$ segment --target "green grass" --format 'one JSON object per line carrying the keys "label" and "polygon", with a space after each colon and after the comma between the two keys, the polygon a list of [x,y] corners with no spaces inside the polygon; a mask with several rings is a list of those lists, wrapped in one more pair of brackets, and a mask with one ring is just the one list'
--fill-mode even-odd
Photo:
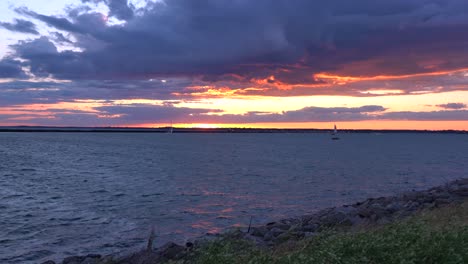
{"label": "green grass", "polygon": [[461,205],[455,205],[440,209],[422,212],[410,219],[383,226],[362,228],[361,230],[352,232],[334,231],[323,232],[318,236],[293,243],[287,243],[272,249],[260,249],[246,241],[229,239],[209,243],[205,247],[197,249],[190,258],[174,263],[217,264],[276,263],[280,264],[287,263],[344,263],[348,264],[359,263],[374,263],[378,264],[393,263],[468,263],[468,202]]}

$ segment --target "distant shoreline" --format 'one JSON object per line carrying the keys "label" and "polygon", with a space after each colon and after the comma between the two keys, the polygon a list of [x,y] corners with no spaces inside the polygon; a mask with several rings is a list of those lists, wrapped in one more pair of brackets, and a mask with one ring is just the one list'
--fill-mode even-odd
{"label": "distant shoreline", "polygon": [[[0,132],[51,132],[84,133],[168,133],[170,128],[169,127],[153,128],[112,127],[58,127],[24,126],[14,126],[10,127],[0,127]],[[272,128],[178,128],[174,127],[172,133],[328,133],[332,131],[329,129],[294,129]],[[407,130],[403,129],[387,130],[355,129],[341,129],[339,133],[424,133],[447,134],[468,134],[468,131],[464,130]]]}

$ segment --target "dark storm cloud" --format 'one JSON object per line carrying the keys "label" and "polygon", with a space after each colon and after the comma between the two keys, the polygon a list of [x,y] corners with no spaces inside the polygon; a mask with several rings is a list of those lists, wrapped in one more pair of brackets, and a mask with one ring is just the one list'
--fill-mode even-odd
{"label": "dark storm cloud", "polygon": [[106,2],[108,6],[110,11],[110,15],[115,17],[121,20],[128,20],[132,18],[133,18],[134,12],[133,14],[133,9],[132,7],[128,5],[127,0],[108,0],[104,2]]}
{"label": "dark storm cloud", "polygon": [[354,108],[340,107],[307,107],[302,109],[291,111],[286,111],[279,113],[273,113],[251,112],[241,115],[230,115],[214,116],[200,115],[196,117],[197,122],[230,123],[259,123],[282,122],[337,122],[375,120],[407,120],[430,121],[443,121],[468,120],[468,110],[441,111],[421,112],[386,112],[385,108],[381,106],[363,106]]}
{"label": "dark storm cloud", "polygon": [[446,104],[441,104],[436,106],[438,107],[448,109],[462,109],[467,108],[467,105],[463,103],[448,103]]}
{"label": "dark storm cloud", "polygon": [[134,7],[130,4],[129,4],[127,0],[82,0],[83,3],[95,3],[104,2],[108,7],[110,12],[109,16],[114,16],[119,19],[122,20],[128,20],[134,17]]}
{"label": "dark storm cloud", "polygon": [[97,106],[90,110],[64,109],[51,103],[48,107],[31,112],[27,109],[22,109],[21,105],[9,107],[15,114],[0,114],[0,123],[7,124],[14,124],[25,120],[30,124],[73,126],[97,126],[134,125],[157,123],[167,123],[171,122],[178,123],[250,123],[313,122],[340,122],[374,120],[403,120],[436,121],[468,120],[468,110],[420,112],[387,112],[387,109],[381,106],[373,105],[358,107],[306,107],[302,109],[275,113],[262,112],[254,111],[239,115],[223,114],[223,110],[176,107],[172,104],[156,105],[141,104],[133,105],[119,105]]}
{"label": "dark storm cloud", "polygon": [[71,101],[79,99],[84,99],[103,100],[107,101],[125,99],[139,99],[144,98],[150,100],[165,100],[171,102],[190,98],[190,96],[183,97],[179,95],[175,100],[172,93],[180,91],[181,87],[185,87],[191,84],[191,80],[184,78],[173,78],[164,80],[158,79],[142,81],[140,80],[122,81],[102,80],[85,80],[65,82],[16,80],[8,82],[0,82],[0,106],[8,106],[20,104],[43,103],[51,103]]}
{"label": "dark storm cloud", "polygon": [[393,112],[382,115],[381,119],[396,120],[408,120],[429,121],[468,121],[468,110],[452,110],[450,111],[446,110],[444,111],[418,112]]}
{"label": "dark storm cloud", "polygon": [[255,111],[244,114],[236,115],[231,114],[217,115],[206,115],[202,114],[197,116],[193,116],[197,122],[228,123],[259,123],[282,122],[322,122],[345,121],[351,121],[372,120],[386,110],[384,107],[376,105],[366,105],[368,106],[356,107],[306,107],[298,110],[286,111],[279,113],[275,113],[259,112]]}
{"label": "dark storm cloud", "polygon": [[246,114],[240,115],[223,114],[223,110],[213,109],[199,109],[179,107],[175,107],[172,105],[152,105],[141,104],[137,105],[118,105],[97,107],[94,109],[99,111],[99,115],[106,116],[119,116],[110,121],[119,124],[166,123],[172,121],[176,123],[195,123],[199,122],[216,123],[247,123],[270,122],[306,122],[353,121],[374,119],[386,109],[382,106],[372,105],[357,107],[332,107],[328,108],[322,107],[307,107],[299,110],[291,111],[285,111],[280,113],[250,112]]}
{"label": "dark storm cloud", "polygon": [[95,107],[100,112],[91,112],[75,110],[59,109],[55,109],[39,110],[32,113],[5,115],[0,114],[0,123],[13,123],[17,122],[14,118],[27,118],[28,123],[33,124],[49,125],[54,126],[106,126],[129,125],[138,125],[144,123],[158,123],[183,122],[187,120],[195,121],[193,117],[211,112],[219,112],[220,110],[199,109],[175,107],[171,105],[141,105],[131,105],[111,106]]}
{"label": "dark storm cloud", "polygon": [[54,39],[57,43],[64,44],[73,44],[73,42],[62,34],[63,33],[58,32],[54,32],[51,34]]}
{"label": "dark storm cloud", "polygon": [[223,112],[219,110],[201,109],[193,108],[175,107],[171,105],[149,105],[139,104],[141,105],[106,106],[94,108],[105,115],[120,115],[121,117],[119,121],[122,123],[131,123],[136,124],[156,122],[157,123],[182,122],[188,122],[186,121],[194,122],[195,120],[193,116],[205,115],[208,113],[216,113]]}
{"label": "dark storm cloud", "polygon": [[[466,66],[468,35],[464,33],[468,28],[468,2],[461,0],[442,1],[438,0],[352,1],[336,0],[321,2],[304,0],[290,1],[283,0],[273,1],[229,1],[225,0],[213,1],[171,0],[155,3],[151,2],[135,16],[132,7],[125,1],[106,1],[112,15],[128,21],[124,25],[107,26],[97,12],[75,12],[69,19],[43,15],[24,9],[18,12],[40,20],[55,28],[73,33],[78,40],[76,45],[85,52],[64,52],[30,60],[38,60],[50,73],[59,78],[128,78],[170,75],[206,75],[213,79],[224,74],[236,74],[264,78],[274,74],[279,75],[275,82],[292,83],[317,83],[312,74],[324,71],[355,75],[400,74],[427,72],[439,69],[451,69]],[[435,56],[440,60],[436,62],[429,60]]]}
{"label": "dark storm cloud", "polygon": [[15,19],[14,23],[4,22],[0,22],[0,27],[2,27],[8,30],[16,32],[26,33],[30,34],[39,35],[39,33],[36,28],[36,25],[30,21],[22,19]]}
{"label": "dark storm cloud", "polygon": [[12,59],[7,57],[0,60],[0,79],[3,78],[26,78],[27,76],[23,70],[22,68],[23,64],[20,61]]}
{"label": "dark storm cloud", "polygon": [[25,7],[20,7],[22,8],[16,8],[15,10],[18,14],[34,18],[45,23],[49,26],[53,27],[60,30],[77,33],[82,31],[79,28],[66,18],[62,18],[53,16],[49,16],[36,13],[36,12],[32,11]]}

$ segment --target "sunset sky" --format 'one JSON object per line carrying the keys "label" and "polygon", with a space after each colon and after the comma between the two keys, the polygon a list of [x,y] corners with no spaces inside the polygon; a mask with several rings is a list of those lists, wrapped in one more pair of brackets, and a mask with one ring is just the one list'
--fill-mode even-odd
{"label": "sunset sky", "polygon": [[335,123],[341,128],[394,129],[449,129],[468,130],[468,0],[395,0],[387,1],[365,0],[333,0],[323,1],[301,0],[146,0],[1,0],[0,5],[0,126],[32,125],[51,126],[124,126],[153,127],[166,126],[172,122],[175,126],[329,128]]}

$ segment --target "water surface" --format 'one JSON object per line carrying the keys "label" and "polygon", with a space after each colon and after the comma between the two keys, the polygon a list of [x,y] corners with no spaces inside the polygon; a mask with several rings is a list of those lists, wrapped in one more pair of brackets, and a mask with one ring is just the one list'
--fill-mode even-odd
{"label": "water surface", "polygon": [[169,240],[183,242],[189,238],[209,232],[218,232],[228,227],[248,225],[250,216],[254,216],[254,224],[284,217],[301,215],[325,207],[349,203],[369,197],[395,194],[406,190],[427,188],[454,179],[468,176],[468,136],[459,134],[342,134],[340,141],[333,141],[325,134],[176,134],[88,133],[0,133],[0,263],[35,263],[48,259],[58,260],[64,256],[80,254],[125,252],[143,247],[152,225],[156,227],[158,245]]}

